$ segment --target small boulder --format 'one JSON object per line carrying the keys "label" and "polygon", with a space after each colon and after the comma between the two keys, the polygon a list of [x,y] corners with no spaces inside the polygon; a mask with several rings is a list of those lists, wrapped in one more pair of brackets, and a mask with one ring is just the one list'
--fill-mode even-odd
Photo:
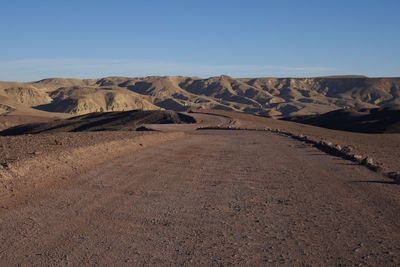
{"label": "small boulder", "polygon": [[10,163],[6,162],[2,162],[1,164],[0,162],[0,169],[2,169],[7,170],[11,168],[11,167]]}
{"label": "small boulder", "polygon": [[62,141],[56,139],[55,141],[55,145],[62,145],[63,144]]}
{"label": "small boulder", "polygon": [[324,142],[327,147],[333,147],[333,143],[329,141],[326,141]]}
{"label": "small boulder", "polygon": [[348,154],[352,153],[353,149],[354,151],[353,147],[346,145],[348,146],[344,146],[342,149],[342,152],[346,154]]}
{"label": "small boulder", "polygon": [[333,144],[331,142],[323,140],[324,141],[319,141],[318,145],[322,147],[333,147]]}
{"label": "small boulder", "polygon": [[396,182],[394,183],[400,184],[400,172],[391,172],[387,173],[388,177],[394,180]]}
{"label": "small boulder", "polygon": [[342,150],[342,146],[338,144],[335,144],[334,147],[336,150],[341,151]]}
{"label": "small boulder", "polygon": [[374,163],[373,159],[369,157],[366,157],[360,162],[364,165],[373,165]]}

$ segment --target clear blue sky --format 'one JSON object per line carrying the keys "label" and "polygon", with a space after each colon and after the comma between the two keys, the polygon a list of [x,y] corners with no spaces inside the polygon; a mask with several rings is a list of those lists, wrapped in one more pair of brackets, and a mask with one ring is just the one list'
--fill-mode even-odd
{"label": "clear blue sky", "polygon": [[128,76],[167,75],[189,75],[206,77],[225,74],[237,77],[272,76],[309,76],[339,74],[362,74],[372,76],[400,76],[400,1],[396,0],[146,0],[139,1],[112,0],[2,0],[0,6],[0,80],[34,80],[46,77],[96,77],[113,75]]}

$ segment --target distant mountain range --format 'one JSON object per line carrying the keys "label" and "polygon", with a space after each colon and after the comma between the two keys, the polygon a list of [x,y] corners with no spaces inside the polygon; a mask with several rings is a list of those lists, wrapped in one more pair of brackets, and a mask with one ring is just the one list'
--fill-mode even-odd
{"label": "distant mountain range", "polygon": [[159,109],[169,109],[177,111],[182,111],[201,108],[229,110],[275,117],[301,116],[319,114],[342,108],[367,109],[382,107],[400,108],[400,78],[369,78],[361,76],[344,76],[309,78],[234,78],[227,76],[223,76],[207,78],[167,76],[169,77],[142,77],[138,78],[120,77],[110,77],[98,79],[67,79],[53,78],[28,83],[0,82],[0,114],[34,114],[39,115],[48,112],[79,114],[84,114],[92,112],[119,111],[138,109],[148,110]]}

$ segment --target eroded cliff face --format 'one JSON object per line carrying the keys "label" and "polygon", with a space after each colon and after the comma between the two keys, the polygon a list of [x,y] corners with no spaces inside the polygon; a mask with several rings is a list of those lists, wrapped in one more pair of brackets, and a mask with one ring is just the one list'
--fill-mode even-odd
{"label": "eroded cliff face", "polygon": [[238,79],[227,76],[212,77],[205,79],[193,77],[173,77],[142,77],[138,78],[120,77],[112,77],[88,80],[68,79],[47,79],[31,83],[0,83],[0,104],[9,107],[7,110],[17,109],[21,106],[53,112],[61,112],[77,114],[83,114],[98,111],[119,111],[135,109],[151,110],[166,108],[180,111],[192,108],[222,109],[278,117],[318,114],[342,108],[360,108],[391,107],[400,108],[400,78],[333,77],[309,78],[242,78]]}

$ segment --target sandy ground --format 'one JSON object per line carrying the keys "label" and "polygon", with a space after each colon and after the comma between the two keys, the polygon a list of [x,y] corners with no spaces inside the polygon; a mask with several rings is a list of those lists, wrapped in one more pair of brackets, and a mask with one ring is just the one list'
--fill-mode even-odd
{"label": "sandy ground", "polygon": [[[398,266],[400,262],[400,215],[398,211],[400,207],[399,187],[389,179],[350,162],[331,156],[295,140],[266,132],[248,131],[193,131],[193,125],[178,125],[175,131],[173,126],[163,126],[166,132],[61,134],[37,136],[1,137],[3,150],[16,159],[3,168],[0,214],[0,266],[71,266],[84,265],[105,266],[170,265],[221,266],[229,265],[252,266],[307,266],[356,265],[379,266]],[[203,125],[245,123],[243,120],[197,114],[203,119]],[[257,120],[246,120],[258,127],[262,127]]]}

